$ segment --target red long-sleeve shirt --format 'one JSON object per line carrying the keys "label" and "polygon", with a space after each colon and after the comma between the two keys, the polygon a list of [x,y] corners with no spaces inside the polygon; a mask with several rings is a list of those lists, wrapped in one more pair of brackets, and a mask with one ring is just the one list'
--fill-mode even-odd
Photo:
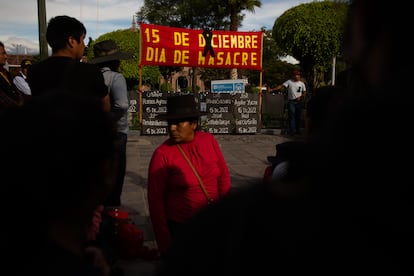
{"label": "red long-sleeve shirt", "polygon": [[[151,220],[159,249],[162,254],[169,247],[172,241],[170,233],[167,224],[168,219],[175,222],[185,222],[199,210],[207,205],[207,199],[201,188],[197,178],[182,154],[180,152],[175,143],[168,139],[155,150],[150,162],[148,174],[148,201]],[[211,133],[197,131],[193,140],[185,143],[180,143],[183,149],[199,174],[207,191],[212,198],[217,200],[227,194],[230,190],[231,185],[229,171],[220,147],[215,137]]]}

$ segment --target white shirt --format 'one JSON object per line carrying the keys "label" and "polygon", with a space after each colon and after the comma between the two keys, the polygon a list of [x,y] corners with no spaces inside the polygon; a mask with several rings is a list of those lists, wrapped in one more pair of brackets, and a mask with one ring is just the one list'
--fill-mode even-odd
{"label": "white shirt", "polygon": [[294,100],[299,97],[301,97],[303,92],[306,92],[306,87],[303,81],[293,81],[290,79],[286,81],[282,84],[287,88],[288,94],[288,100]]}
{"label": "white shirt", "polygon": [[13,79],[13,82],[17,89],[26,95],[31,95],[31,90],[27,81],[26,80],[26,76],[21,72],[20,71],[18,76],[17,74]]}

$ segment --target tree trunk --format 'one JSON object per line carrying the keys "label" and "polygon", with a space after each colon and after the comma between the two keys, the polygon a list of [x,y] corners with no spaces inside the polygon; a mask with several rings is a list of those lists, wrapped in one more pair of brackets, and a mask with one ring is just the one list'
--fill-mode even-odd
{"label": "tree trunk", "polygon": [[191,74],[192,82],[192,91],[195,96],[198,96],[197,85],[197,67],[192,67],[192,76]]}
{"label": "tree trunk", "polygon": [[238,79],[238,73],[237,68],[232,68],[230,72],[230,79],[234,80],[237,79]]}
{"label": "tree trunk", "polygon": [[[230,31],[238,31],[239,20],[238,18],[239,14],[238,9],[234,6],[233,5],[231,9],[230,20]],[[230,72],[230,79],[234,80],[237,79],[238,79],[238,73],[237,68],[232,68]]]}

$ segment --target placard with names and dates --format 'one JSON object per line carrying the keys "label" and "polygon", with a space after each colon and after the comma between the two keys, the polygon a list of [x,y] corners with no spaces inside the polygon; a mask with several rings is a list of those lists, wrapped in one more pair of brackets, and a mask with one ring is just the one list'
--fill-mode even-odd
{"label": "placard with names and dates", "polygon": [[163,93],[160,91],[144,91],[142,94],[142,126],[141,135],[167,135],[167,123],[165,120],[161,120],[157,119],[157,115],[161,114],[166,113],[166,108],[168,93]]}
{"label": "placard with names and dates", "polygon": [[235,134],[254,134],[257,132],[258,124],[258,120],[259,94],[245,93],[237,93],[233,95],[234,114],[235,122]]}
{"label": "placard with names and dates", "polygon": [[[200,100],[200,109],[206,112],[206,115],[201,117],[202,130],[214,134],[253,134],[257,133],[258,126],[259,98],[259,94],[243,93],[207,93],[202,96]],[[157,116],[166,112],[167,99],[171,94],[158,91],[144,91],[142,95],[142,124],[141,135],[168,135],[168,126],[166,121],[157,119]]]}
{"label": "placard with names and dates", "polygon": [[205,130],[210,133],[215,134],[230,134],[234,132],[233,113],[233,109],[232,98],[231,94],[227,93],[210,93],[205,96],[205,100],[207,116],[205,123]]}

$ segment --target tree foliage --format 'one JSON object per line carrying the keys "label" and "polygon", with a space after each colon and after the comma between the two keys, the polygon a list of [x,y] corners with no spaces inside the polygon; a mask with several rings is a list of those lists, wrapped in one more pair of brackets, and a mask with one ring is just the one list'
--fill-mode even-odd
{"label": "tree foliage", "polygon": [[[93,58],[93,47],[96,43],[104,40],[111,39],[115,41],[119,47],[121,51],[132,52],[134,55],[133,59],[127,60],[122,60],[120,66],[119,70],[127,80],[128,89],[136,89],[138,85],[139,81],[139,68],[138,64],[139,52],[140,34],[138,30],[130,29],[124,30],[117,30],[112,32],[106,33],[102,35],[95,40],[90,42],[88,46],[88,58],[89,60]],[[158,85],[159,81],[160,73],[157,67],[151,66],[147,66],[143,68],[142,74],[142,78],[146,80],[150,84],[154,85]]]}
{"label": "tree foliage", "polygon": [[[262,64],[263,69],[262,76],[262,84],[270,87],[274,87],[284,81],[291,76],[292,69],[297,66],[280,60],[280,57],[284,55],[284,53],[278,46],[272,36],[272,32],[268,30],[267,31],[263,30],[264,31],[263,35]],[[240,70],[240,75],[248,77],[249,83],[253,86],[260,86],[260,71],[252,70]]]}
{"label": "tree foliage", "polygon": [[[248,12],[254,13],[255,11],[255,7],[261,7],[261,1],[259,0],[228,0],[228,7],[230,15],[230,31],[237,31],[245,15],[242,12],[245,10],[250,11]],[[237,68],[234,68],[230,70],[230,78],[233,79],[237,79],[238,77],[238,72]]]}
{"label": "tree foliage", "polygon": [[256,7],[260,8],[262,4],[260,0],[228,0],[228,7],[230,18],[230,31],[237,31],[239,26],[241,26],[242,21],[244,18],[245,14],[243,14],[243,11],[248,11],[252,13],[254,13]]}
{"label": "tree foliage", "polygon": [[299,5],[288,10],[276,19],[273,28],[273,37],[278,45],[286,54],[290,55],[299,60],[306,77],[313,80],[313,86],[317,86],[318,79],[314,78],[320,73],[326,72],[330,68],[333,57],[340,55],[344,25],[345,25],[348,6],[344,1],[325,1],[319,2],[313,2]]}
{"label": "tree foliage", "polygon": [[210,0],[212,1],[198,0],[187,1],[179,0],[145,0],[144,4],[136,14],[138,21],[153,24],[166,26],[196,29],[211,29],[222,30],[229,26],[229,15],[226,7],[221,0]]}
{"label": "tree foliage", "polygon": [[144,4],[136,14],[138,21],[148,23],[166,26],[196,29],[231,30],[236,32],[244,17],[243,11],[246,10],[254,13],[255,7],[261,7],[261,0],[211,0],[207,1],[203,0],[145,0]]}

